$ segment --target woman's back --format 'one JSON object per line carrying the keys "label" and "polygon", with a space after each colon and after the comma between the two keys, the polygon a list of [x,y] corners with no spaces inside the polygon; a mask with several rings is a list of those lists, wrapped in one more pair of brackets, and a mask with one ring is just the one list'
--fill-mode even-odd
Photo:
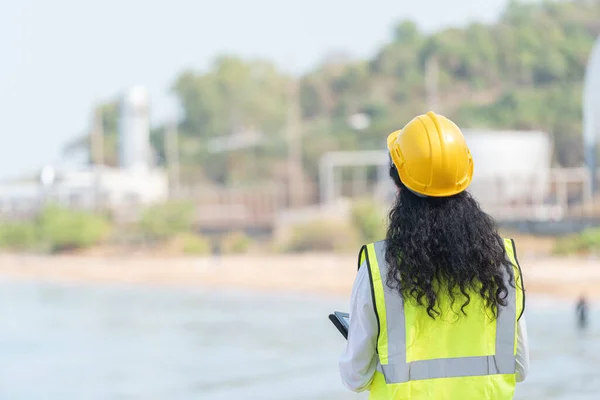
{"label": "woman's back", "polygon": [[[371,354],[379,366],[379,372],[373,373],[373,361],[363,364],[363,373],[372,374],[373,381],[369,384],[372,399],[512,399],[517,375],[518,326],[524,307],[522,278],[513,241],[499,237],[494,221],[479,206],[466,190],[472,176],[473,163],[462,133],[451,121],[432,113],[413,119],[402,131],[392,133],[387,140],[391,157],[390,176],[398,189],[396,201],[390,211],[386,240],[364,246],[361,250],[360,263],[368,272],[368,281],[358,276],[351,303],[350,324],[347,354]],[[349,369],[358,374],[359,358],[350,355],[346,360]],[[357,293],[365,290],[365,284],[372,295],[371,304],[366,304]]]}

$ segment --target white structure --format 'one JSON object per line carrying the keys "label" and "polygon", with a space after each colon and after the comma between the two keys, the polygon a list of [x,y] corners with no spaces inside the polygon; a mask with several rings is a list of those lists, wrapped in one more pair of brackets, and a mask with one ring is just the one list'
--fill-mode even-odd
{"label": "white structure", "polygon": [[93,169],[86,169],[78,171],[69,171],[58,177],[57,181],[47,192],[47,197],[66,206],[80,207],[85,208],[97,206],[112,208],[131,205],[146,205],[166,200],[168,193],[168,180],[165,172],[161,170],[140,169],[124,170],[98,167]]}
{"label": "white structure", "polygon": [[12,184],[7,183],[3,184],[0,184],[0,215],[8,215],[17,216],[23,214],[27,214],[33,209],[37,208],[43,197],[43,193],[40,183],[26,183]]}
{"label": "white structure", "polygon": [[488,204],[525,203],[542,203],[549,192],[550,186],[550,170],[552,161],[553,143],[549,134],[537,131],[500,131],[462,130],[473,157],[474,163],[474,175],[469,190],[480,202]]}
{"label": "white structure", "polygon": [[340,195],[340,183],[336,176],[336,169],[344,167],[361,167],[378,166],[378,182],[376,190],[375,197],[382,199],[386,198],[389,191],[393,190],[393,184],[388,176],[389,154],[388,150],[373,150],[371,151],[349,151],[327,152],[321,157],[319,165],[319,187],[321,204],[327,204],[336,200]]}
{"label": "white structure", "polygon": [[[600,37],[593,49],[589,59],[586,73],[583,97],[583,134],[586,163],[591,171],[595,171],[597,164],[597,146],[600,139]],[[595,187],[595,174],[592,174],[592,186]]]}
{"label": "white structure", "polygon": [[[566,178],[553,172],[551,168],[553,145],[550,135],[537,131],[500,131],[464,130],[463,132],[473,156],[475,166],[473,180],[468,189],[484,208],[498,215],[518,216],[520,214],[511,207],[519,207],[526,217],[539,218],[556,218],[554,209],[549,213],[542,205],[546,202],[553,182],[566,182]],[[319,179],[320,183],[321,204],[329,204],[341,197],[341,185],[336,173],[340,168],[347,167],[354,168],[376,166],[378,171],[376,184],[371,192],[379,201],[390,202],[395,196],[395,188],[388,176],[389,156],[387,149],[374,151],[332,152],[324,154],[320,161]],[[566,204],[566,191],[562,190],[561,202]],[[536,215],[531,215],[531,210],[536,210]]]}
{"label": "white structure", "polygon": [[[551,138],[548,134],[536,131],[495,131],[463,130],[464,134],[473,157],[475,166],[473,180],[468,190],[482,203],[542,202],[549,191],[550,172],[553,146]],[[394,190],[388,175],[389,156],[387,150],[380,151],[332,152],[324,154],[320,162],[320,181],[321,203],[327,203],[339,197],[339,183],[336,179],[335,168],[379,166],[379,181],[376,191],[377,197],[384,199],[387,191]]]}
{"label": "white structure", "polygon": [[66,207],[80,209],[93,209],[99,207],[117,210],[142,206],[167,200],[168,195],[168,180],[165,172],[161,170],[150,169],[144,170],[124,170],[101,167],[96,167],[78,170],[56,171],[56,177],[52,183],[45,185],[40,182],[34,183],[10,184],[0,185],[0,213],[9,214],[29,214],[34,212],[45,202],[51,202]]}
{"label": "white structure", "polygon": [[149,103],[148,94],[145,88],[141,86],[135,86],[127,91],[122,99],[120,107],[119,157],[119,164],[122,169],[131,170],[144,170],[148,168],[150,164],[149,115]]}

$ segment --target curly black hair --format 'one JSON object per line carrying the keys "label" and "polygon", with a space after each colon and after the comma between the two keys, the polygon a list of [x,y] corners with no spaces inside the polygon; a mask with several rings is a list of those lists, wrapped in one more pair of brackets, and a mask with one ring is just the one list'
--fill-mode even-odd
{"label": "curly black hair", "polygon": [[386,260],[390,266],[386,282],[389,287],[399,292],[404,298],[413,297],[419,305],[425,307],[431,319],[441,315],[438,299],[441,290],[446,290],[453,306],[457,296],[464,300],[460,310],[466,316],[465,308],[471,301],[470,293],[479,293],[495,319],[498,307],[507,305],[508,289],[504,280],[505,272],[511,277],[509,284],[514,286],[512,268],[507,261],[503,240],[498,233],[494,220],[482,210],[476,200],[466,191],[450,197],[420,197],[406,188],[401,181],[396,168],[390,159],[390,176],[399,190],[394,204],[389,213],[389,225],[386,238]]}

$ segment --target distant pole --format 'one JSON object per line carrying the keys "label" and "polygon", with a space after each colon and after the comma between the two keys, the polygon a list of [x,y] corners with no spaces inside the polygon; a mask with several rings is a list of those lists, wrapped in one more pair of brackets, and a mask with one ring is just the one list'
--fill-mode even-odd
{"label": "distant pole", "polygon": [[177,125],[176,121],[170,121],[167,125],[164,137],[164,141],[166,160],[170,189],[171,193],[177,193],[179,189],[179,151],[178,138]]}
{"label": "distant pole", "polygon": [[288,84],[288,99],[287,122],[288,150],[288,189],[290,206],[295,207],[301,205],[304,195],[304,191],[302,175],[302,144],[300,134],[300,122],[298,92],[298,82],[295,78]]}
{"label": "distant pole", "polygon": [[387,194],[386,187],[389,187],[389,166],[387,162],[378,165],[377,170],[377,175],[378,189],[376,192],[376,196],[378,197],[378,201],[384,202]]}
{"label": "distant pole", "polygon": [[97,212],[101,206],[100,202],[101,182],[101,169],[104,164],[104,141],[103,118],[102,109],[96,106],[93,116],[92,130],[90,134],[90,139],[91,147],[90,151],[91,155],[91,162],[93,166],[94,182],[93,207]]}
{"label": "distant pole", "polygon": [[592,143],[594,144],[589,144],[585,150],[585,157],[590,174],[589,182],[590,190],[593,196],[597,189],[597,143]]}
{"label": "distant pole", "polygon": [[352,191],[353,189],[353,197],[357,198],[362,196],[367,193],[367,167],[363,166],[357,166],[359,167],[354,167],[353,174]]}
{"label": "distant pole", "polygon": [[439,107],[438,89],[439,79],[439,64],[437,56],[433,55],[426,61],[425,81],[427,97],[427,105],[430,111],[440,112]]}
{"label": "distant pole", "polygon": [[104,165],[104,141],[103,120],[103,116],[100,108],[96,108],[93,114],[92,130],[90,133],[90,155],[92,165]]}

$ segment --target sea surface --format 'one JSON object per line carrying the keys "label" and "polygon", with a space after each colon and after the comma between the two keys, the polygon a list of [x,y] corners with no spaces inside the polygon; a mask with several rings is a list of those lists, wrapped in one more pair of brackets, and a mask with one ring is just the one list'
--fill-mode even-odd
{"label": "sea surface", "polygon": [[[337,368],[337,360],[346,342],[326,317],[333,310],[347,311],[347,299],[300,295],[281,295],[133,286],[77,285],[15,282],[4,280],[0,282],[0,400],[124,400],[128,399],[287,400],[366,399],[366,395],[355,395],[342,387]],[[582,333],[575,328],[574,304],[529,297],[526,313],[531,351],[531,371],[525,382],[518,385],[516,399],[539,400],[563,399],[568,400],[600,400],[600,307],[592,306],[589,329]]]}

